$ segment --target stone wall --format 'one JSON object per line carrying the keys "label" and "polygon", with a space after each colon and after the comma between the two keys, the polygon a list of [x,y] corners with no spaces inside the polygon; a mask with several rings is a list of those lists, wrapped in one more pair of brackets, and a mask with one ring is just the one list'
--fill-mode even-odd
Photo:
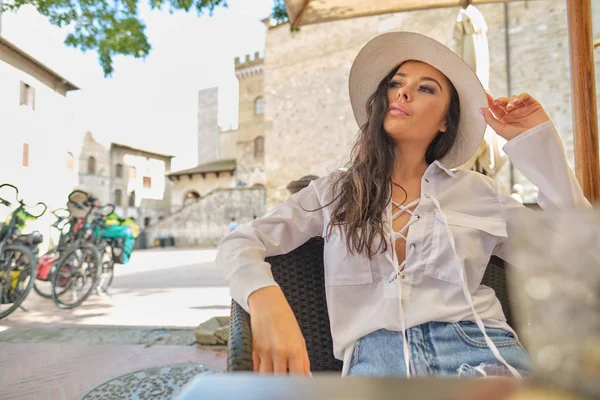
{"label": "stone wall", "polygon": [[220,144],[218,120],[218,87],[200,90],[198,94],[198,164],[202,164],[220,160]]}
{"label": "stone wall", "polygon": [[215,173],[209,173],[204,178],[201,174],[193,175],[191,178],[187,175],[178,176],[173,178],[174,182],[172,188],[172,212],[176,212],[182,209],[184,205],[184,201],[188,193],[193,192],[197,193],[200,197],[204,197],[213,191],[220,188],[234,188],[234,178],[228,173],[220,173],[218,178]]}
{"label": "stone wall", "polygon": [[[511,3],[509,7],[509,26],[512,92],[517,93],[528,92],[538,98],[552,119],[560,134],[566,149],[569,163],[574,167],[572,109],[568,31],[566,2],[558,0],[535,1]],[[515,169],[515,183],[524,184],[526,191],[525,201],[533,201],[534,187]],[[600,100],[600,53],[597,49],[595,54],[596,90],[597,99]],[[600,6],[593,7],[592,19],[596,32],[594,39],[600,34]],[[500,176],[499,181],[508,183],[508,165],[504,172],[504,182]],[[600,116],[600,102],[598,110]]]}
{"label": "stone wall", "polygon": [[236,159],[237,153],[238,130],[227,130],[225,131],[221,131],[219,135],[220,145],[220,153],[221,159]]}
{"label": "stone wall", "polygon": [[235,176],[240,183],[250,186],[256,183],[265,184],[264,166],[264,156],[255,154],[255,140],[260,137],[264,138],[265,124],[264,114],[255,112],[255,102],[260,98],[264,98],[264,73],[263,60],[257,52],[252,60],[248,54],[245,61],[235,60],[236,77],[239,83],[239,124],[236,148],[236,158],[239,166]]}
{"label": "stone wall", "polygon": [[251,221],[255,216],[259,217],[265,214],[265,190],[260,188],[242,188],[240,189],[219,189],[214,191],[202,198],[198,202],[183,209],[163,219],[159,222],[145,229],[147,237],[147,243],[151,246],[157,237],[163,237],[174,236],[177,246],[185,247],[194,246],[216,246],[228,231],[228,224],[233,216],[238,222],[243,223]]}
{"label": "stone wall", "polygon": [[[290,33],[289,26],[285,25],[269,29],[266,40],[265,62],[266,148],[267,203],[269,208],[287,198],[286,184],[299,177],[310,174],[322,176],[345,163],[358,131],[348,99],[347,80],[352,61],[362,46],[372,38],[385,31],[402,30],[421,32],[452,47],[452,32],[459,8],[443,8],[360,18],[303,26],[299,33]],[[487,20],[491,62],[490,89],[495,96],[507,96],[507,78],[510,74],[513,95],[527,91],[540,100],[560,131],[571,163],[573,159],[571,108],[566,3],[562,0],[520,1],[507,3],[509,21],[505,22],[504,4],[490,4],[477,6]],[[510,183],[508,163],[497,179],[508,189]],[[600,7],[594,7],[593,22],[596,27],[600,27]],[[510,65],[507,68],[506,45],[506,25],[508,29]],[[600,72],[600,56],[596,56],[596,74]],[[524,181],[517,171],[515,183]],[[532,194],[532,186],[526,184],[527,193]]]}

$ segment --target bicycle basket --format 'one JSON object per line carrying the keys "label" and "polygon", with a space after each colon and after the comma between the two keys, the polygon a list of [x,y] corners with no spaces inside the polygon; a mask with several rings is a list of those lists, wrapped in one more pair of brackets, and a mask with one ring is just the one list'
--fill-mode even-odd
{"label": "bicycle basket", "polygon": [[85,206],[81,208],[76,207],[73,202],[76,202],[80,204],[84,204],[88,201],[88,197],[85,193],[79,192],[74,192],[69,197],[69,201],[67,201],[67,208],[69,211],[71,216],[77,218],[83,218],[91,211],[91,206]]}

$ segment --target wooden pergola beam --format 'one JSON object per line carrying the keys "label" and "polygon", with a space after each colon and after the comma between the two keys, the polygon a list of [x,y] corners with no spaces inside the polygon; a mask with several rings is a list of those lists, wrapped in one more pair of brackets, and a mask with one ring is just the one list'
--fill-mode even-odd
{"label": "wooden pergola beam", "polygon": [[591,202],[597,202],[600,198],[600,178],[598,132],[595,77],[593,52],[591,0],[567,0],[570,50],[572,95],[575,164],[576,174],[585,195]]}

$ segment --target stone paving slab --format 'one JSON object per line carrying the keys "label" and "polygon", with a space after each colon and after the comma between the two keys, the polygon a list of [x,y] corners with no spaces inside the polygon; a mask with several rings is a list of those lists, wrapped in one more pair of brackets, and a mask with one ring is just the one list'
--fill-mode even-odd
{"label": "stone paving slab", "polygon": [[182,346],[164,345],[147,347],[142,345],[39,343],[0,343],[0,400],[76,400],[85,392],[110,378],[142,369],[173,364],[192,363],[202,365],[220,373],[226,369],[227,355],[226,351],[219,351],[200,349],[195,346]]}
{"label": "stone paving slab", "polygon": [[192,345],[196,343],[196,339],[193,328],[181,329],[142,328],[134,327],[47,327],[0,327],[0,343],[68,343],[91,344],[139,344],[148,346],[160,344],[165,345]]}

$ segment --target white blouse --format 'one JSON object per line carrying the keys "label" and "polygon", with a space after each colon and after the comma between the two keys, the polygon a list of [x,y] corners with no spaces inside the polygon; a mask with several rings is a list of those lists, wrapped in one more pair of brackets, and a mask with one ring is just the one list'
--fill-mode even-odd
{"label": "white blouse", "polygon": [[[344,362],[342,376],[346,375],[356,340],[379,329],[403,332],[408,376],[410,371],[406,332],[409,328],[433,321],[443,322],[476,321],[494,355],[516,375],[517,371],[505,362],[485,332],[484,326],[503,328],[515,333],[507,323],[500,304],[492,289],[480,284],[491,255],[496,255],[510,263],[513,259],[506,249],[511,224],[506,214],[524,206],[508,195],[501,194],[495,180],[475,172],[462,170],[449,170],[438,160],[429,166],[422,179],[420,199],[406,227],[397,234],[392,228],[392,201],[387,205],[384,219],[389,251],[377,254],[372,258],[348,254],[344,233],[335,228],[324,246],[324,259],[326,294],[333,341],[334,356]],[[264,287],[276,285],[265,257],[284,254],[298,247],[314,236],[325,236],[331,214],[331,206],[310,213],[333,199],[328,187],[337,172],[314,181],[263,217],[241,225],[222,239],[215,259],[229,281],[231,297],[249,312],[247,299],[251,293]],[[512,139],[503,148],[515,166],[539,189],[538,202],[543,209],[590,207],[569,165],[559,136],[551,122],[546,122]],[[394,249],[395,239],[406,240],[406,258],[399,266]],[[408,235],[403,235],[409,225]]]}

